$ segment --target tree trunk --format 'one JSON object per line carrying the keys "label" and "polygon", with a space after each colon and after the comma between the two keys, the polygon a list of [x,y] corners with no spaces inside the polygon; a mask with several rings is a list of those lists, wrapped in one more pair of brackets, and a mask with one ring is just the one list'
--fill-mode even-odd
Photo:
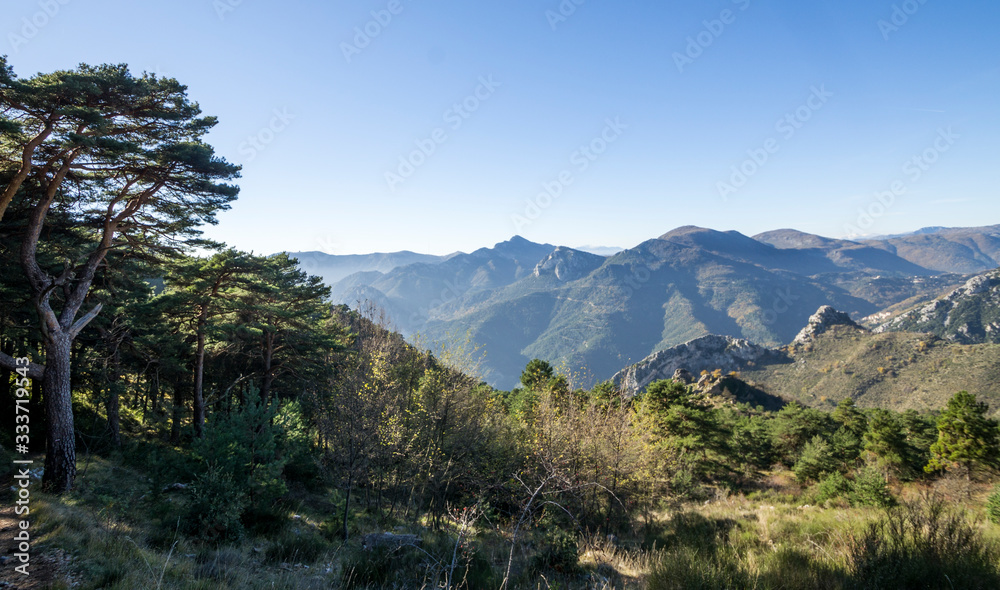
{"label": "tree trunk", "polygon": [[116,347],[109,364],[109,371],[107,376],[108,388],[106,403],[107,423],[111,443],[114,448],[118,448],[121,446],[120,425],[120,405],[119,382],[119,373],[120,355],[116,344],[111,344]]}
{"label": "tree trunk", "polygon": [[349,540],[348,523],[349,508],[352,492],[352,485],[353,483],[350,477],[348,481],[345,505],[343,516],[343,538],[345,542]]}
{"label": "tree trunk", "polygon": [[272,333],[265,334],[265,342],[263,364],[263,375],[261,387],[261,400],[267,404],[270,400],[270,393],[274,379],[272,370],[273,366],[274,338]]}
{"label": "tree trunk", "polygon": [[46,345],[46,367],[43,385],[43,394],[48,425],[46,455],[44,468],[43,488],[52,493],[62,493],[72,489],[76,473],[75,432],[71,393],[71,365],[70,361],[72,338],[61,334],[52,334]]}
{"label": "tree trunk", "polygon": [[197,344],[196,361],[194,383],[193,408],[193,416],[194,436],[197,438],[203,438],[203,429],[205,418],[205,412],[203,392],[204,363],[205,359],[205,343],[204,324],[199,324],[197,339]]}
{"label": "tree trunk", "polygon": [[184,389],[183,380],[179,377],[174,380],[173,391],[173,409],[170,442],[176,445],[180,443],[180,430],[184,407],[182,393]]}
{"label": "tree trunk", "polygon": [[110,383],[108,389],[108,396],[106,401],[107,423],[111,443],[114,448],[118,448],[121,446],[120,425],[120,402],[118,388],[116,383]]}

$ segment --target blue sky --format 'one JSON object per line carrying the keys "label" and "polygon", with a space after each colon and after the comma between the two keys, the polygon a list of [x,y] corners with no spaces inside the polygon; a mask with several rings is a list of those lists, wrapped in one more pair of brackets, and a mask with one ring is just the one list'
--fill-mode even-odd
{"label": "blue sky", "polygon": [[631,246],[678,226],[691,224],[752,234],[785,226],[829,236],[900,233],[931,225],[962,226],[1000,223],[1000,37],[995,33],[999,3],[967,0],[719,0],[700,2],[620,0],[360,0],[349,2],[250,0],[181,0],[139,3],[122,0],[16,0],[5,4],[2,49],[20,76],[87,63],[114,62],[178,78],[204,111],[221,119],[209,140],[225,158],[244,165],[241,197],[207,235],[254,252],[318,250],[339,254],[407,249],[431,253],[473,250],[519,234],[536,241],[568,245]]}

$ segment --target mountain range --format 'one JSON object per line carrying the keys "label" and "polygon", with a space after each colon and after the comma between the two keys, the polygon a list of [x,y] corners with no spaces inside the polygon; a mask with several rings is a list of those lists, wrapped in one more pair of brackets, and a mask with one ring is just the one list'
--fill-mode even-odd
{"label": "mountain range", "polygon": [[926,302],[964,285],[970,273],[996,268],[1000,259],[1000,226],[959,229],[930,228],[913,234],[858,241],[832,239],[788,229],[753,236],[686,226],[609,256],[517,238],[472,252],[436,257],[407,252],[348,257],[312,253],[296,254],[305,270],[323,277],[332,286],[334,302],[355,305],[367,299],[384,308],[402,334],[419,334],[442,345],[467,338],[484,348],[488,382],[501,388],[514,387],[526,362],[540,357],[575,375],[582,385],[609,378],[621,368],[655,353],[709,334],[743,338],[766,347],[789,344],[816,309],[829,304],[858,320],[895,308]]}

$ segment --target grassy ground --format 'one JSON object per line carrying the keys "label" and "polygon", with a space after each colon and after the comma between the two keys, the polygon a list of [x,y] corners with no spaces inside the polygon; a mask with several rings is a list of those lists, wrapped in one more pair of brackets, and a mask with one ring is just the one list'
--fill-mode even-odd
{"label": "grassy ground", "polygon": [[[178,518],[186,501],[184,492],[157,493],[162,487],[116,458],[81,461],[77,490],[62,499],[33,492],[33,537],[36,556],[50,558],[54,574],[30,587],[12,581],[11,588],[154,589],[205,589],[436,588],[499,588],[510,551],[509,540],[481,518],[459,545],[454,523],[437,533],[419,523],[378,522],[372,514],[354,513],[353,540],[345,544],[336,537],[338,515],[330,494],[295,490],[282,523],[271,524],[266,531],[251,531],[241,542],[218,545],[200,543],[183,534]],[[763,589],[903,587],[884,582],[868,586],[855,574],[861,557],[876,576],[885,574],[884,553],[898,563],[910,558],[891,553],[891,543],[870,547],[874,539],[886,539],[887,532],[871,537],[871,524],[886,520],[884,510],[853,507],[839,499],[815,506],[809,491],[800,489],[787,474],[775,474],[764,489],[747,495],[722,495],[706,503],[671,506],[627,537],[587,536],[570,545],[579,564],[560,566],[558,548],[539,530],[527,532],[515,553],[513,588],[650,588],[746,588]],[[984,520],[982,508],[990,486],[949,479],[935,485],[895,488],[898,499],[926,504],[931,496],[944,499],[955,518],[950,527],[972,533],[986,563],[959,563],[967,572],[986,567],[986,579],[1000,570],[1000,527]],[[386,530],[419,535],[421,548],[364,550],[360,545],[362,535]],[[974,543],[958,546],[951,538],[938,540],[937,549],[971,555]],[[4,486],[3,506],[13,505],[9,486]],[[960,588],[981,587],[975,579]]]}

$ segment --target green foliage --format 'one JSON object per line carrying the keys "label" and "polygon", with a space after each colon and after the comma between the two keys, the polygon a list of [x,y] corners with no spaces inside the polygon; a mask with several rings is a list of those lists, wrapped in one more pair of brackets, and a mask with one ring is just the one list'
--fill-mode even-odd
{"label": "green foliage", "polygon": [[837,463],[830,446],[821,436],[817,435],[804,446],[800,457],[793,468],[797,479],[802,482],[820,479],[823,475],[837,471]]}
{"label": "green foliage", "polygon": [[465,542],[458,546],[458,557],[452,570],[452,560],[455,555],[456,539],[448,534],[425,535],[421,548],[407,547],[390,548],[384,545],[369,549],[352,549],[343,561],[340,587],[347,589],[432,587],[446,587],[446,580],[452,580],[452,588],[467,590],[494,590],[500,586],[502,578],[494,569],[479,547],[475,543]]}
{"label": "green foliage", "polygon": [[859,471],[852,482],[849,494],[851,504],[857,506],[890,507],[896,504],[885,480],[885,476],[877,470],[869,467]]}
{"label": "green foliage", "polygon": [[977,529],[970,525],[960,512],[949,510],[941,500],[930,500],[920,504],[906,504],[899,508],[888,511],[885,516],[873,523],[854,541],[850,554],[851,578],[847,588],[881,590],[924,588],[987,589],[1000,587],[1000,569],[996,552],[988,546]]}
{"label": "green foliage", "polygon": [[851,483],[841,472],[832,472],[820,481],[815,487],[813,492],[814,496],[814,502],[817,504],[822,504],[827,501],[847,496],[851,489]]}
{"label": "green foliage", "polygon": [[532,558],[529,570],[536,574],[551,570],[564,574],[574,573],[578,567],[579,544],[576,535],[570,532],[555,527],[548,530],[541,539],[539,548]]}
{"label": "green foliage", "polygon": [[920,473],[930,460],[931,455],[930,448],[936,442],[938,435],[935,417],[929,413],[919,413],[914,410],[908,410],[900,415],[900,419],[908,450],[907,459],[908,470],[912,473]]}
{"label": "green foliage", "polygon": [[190,487],[190,499],[183,521],[184,533],[211,542],[232,542],[241,540],[246,532],[241,520],[250,503],[245,491],[234,479],[234,475],[218,465],[210,464],[204,472],[198,475],[195,481]]}
{"label": "green foliage", "polygon": [[665,553],[654,567],[647,581],[647,590],[714,590],[730,588],[753,588],[753,583],[751,578],[742,567],[738,557],[732,549],[708,554],[690,547],[681,547]]}
{"label": "green foliage", "polygon": [[832,419],[840,424],[845,429],[858,438],[861,438],[868,429],[868,422],[865,414],[858,409],[853,398],[847,397],[840,401],[831,415]]}
{"label": "green foliage", "polygon": [[775,459],[768,421],[765,416],[752,415],[738,417],[730,428],[732,434],[729,438],[727,453],[730,461],[737,463],[739,469],[746,474],[751,474],[757,470],[762,470],[771,466]]}
{"label": "green foliage", "polygon": [[977,401],[976,397],[966,391],[960,391],[948,401],[947,407],[938,420],[938,440],[931,447],[931,460],[924,469],[929,472],[941,470],[957,465],[969,471],[983,470],[997,467],[1000,462],[1000,432],[996,421],[986,417],[989,409],[987,404]]}
{"label": "green foliage", "polygon": [[311,490],[319,490],[322,484],[321,472],[317,461],[317,457],[312,441],[310,428],[300,402],[295,400],[283,403],[275,416],[273,423],[277,431],[276,443],[281,452],[285,462],[283,474],[287,480],[301,483]]}
{"label": "green foliage", "polygon": [[683,406],[694,407],[696,403],[688,386],[680,382],[668,379],[656,381],[648,385],[642,401],[645,411],[655,414],[661,414],[666,412],[674,406]]}
{"label": "green foliage", "polygon": [[864,448],[874,464],[888,471],[900,474],[906,467],[909,450],[897,415],[887,410],[876,409],[871,412],[868,431],[864,433]]}
{"label": "green foliage", "polygon": [[520,378],[520,382],[525,388],[537,391],[549,383],[553,377],[554,373],[553,367],[547,362],[536,358],[529,362],[522,373]]}
{"label": "green foliage", "polygon": [[771,425],[771,431],[772,443],[779,459],[786,465],[794,466],[805,445],[819,435],[827,435],[832,429],[832,420],[828,414],[818,410],[804,407],[794,402],[787,405],[774,415]]}
{"label": "green foliage", "polygon": [[995,524],[1000,524],[1000,485],[996,485],[987,500],[986,507],[986,514],[989,520]]}
{"label": "green foliage", "polygon": [[246,495],[247,509],[258,515],[273,514],[277,508],[276,502],[286,490],[282,472],[286,460],[279,452],[278,441],[281,431],[279,423],[275,421],[275,407],[261,400],[257,387],[250,387],[244,394],[244,401],[227,416],[218,414],[205,431],[205,438],[195,440],[193,447],[196,455],[210,471],[218,472],[216,483],[221,486],[224,481],[231,481],[234,486]]}

